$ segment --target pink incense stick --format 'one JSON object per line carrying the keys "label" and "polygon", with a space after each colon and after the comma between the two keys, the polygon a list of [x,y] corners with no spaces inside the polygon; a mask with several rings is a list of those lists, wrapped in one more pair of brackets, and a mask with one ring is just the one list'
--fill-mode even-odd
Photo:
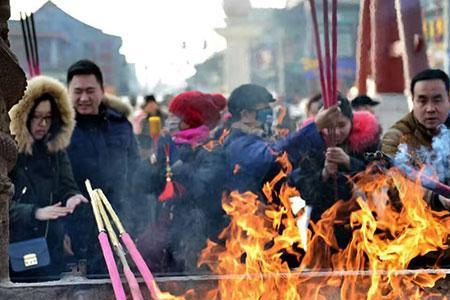
{"label": "pink incense stick", "polygon": [[134,275],[131,271],[128,263],[126,259],[125,254],[122,248],[115,232],[110,221],[105,209],[103,206],[102,202],[99,197],[100,197],[96,189],[93,194],[99,196],[95,200],[96,205],[97,203],[97,208],[101,216],[102,221],[103,221],[112,244],[115,250],[117,255],[122,263],[123,271],[129,285],[133,300],[143,300],[143,298],[138,284],[136,279]]}
{"label": "pink incense stick", "polygon": [[160,293],[153,276],[144,260],[138,250],[129,234],[127,232],[123,232],[121,235],[122,240],[126,246],[131,256],[137,267],[144,279],[153,299],[159,299],[158,294]]}
{"label": "pink incense stick", "polygon": [[133,273],[130,269],[129,266],[124,266],[123,268],[124,274],[126,278],[129,285],[133,300],[143,300],[143,297],[138,283],[136,278]]}
{"label": "pink incense stick", "polygon": [[117,265],[116,264],[108,238],[107,234],[103,231],[99,233],[98,237],[101,247],[105,261],[112,284],[116,300],[126,300],[126,296],[123,288]]}
{"label": "pink incense stick", "polygon": [[117,265],[116,264],[109,241],[107,234],[106,235],[104,224],[97,205],[97,199],[94,194],[90,181],[86,179],[85,185],[91,200],[91,205],[99,233],[98,236],[101,248],[105,261],[112,284],[116,300],[126,300],[126,296],[123,288]]}
{"label": "pink incense stick", "polygon": [[125,230],[118,216],[109,202],[102,190],[96,190],[101,200],[110,214],[115,224],[119,231],[120,236],[134,262],[142,276],[148,288],[153,299],[159,300],[159,296],[160,292],[155,280],[147,265],[138,250],[131,237]]}

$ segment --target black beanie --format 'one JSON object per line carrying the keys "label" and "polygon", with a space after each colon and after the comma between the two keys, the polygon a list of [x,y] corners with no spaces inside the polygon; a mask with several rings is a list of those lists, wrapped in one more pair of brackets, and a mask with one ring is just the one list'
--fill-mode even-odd
{"label": "black beanie", "polygon": [[244,84],[233,90],[228,100],[228,110],[235,118],[243,109],[254,109],[257,104],[262,103],[269,103],[275,101],[273,97],[267,89],[261,86],[253,84]]}

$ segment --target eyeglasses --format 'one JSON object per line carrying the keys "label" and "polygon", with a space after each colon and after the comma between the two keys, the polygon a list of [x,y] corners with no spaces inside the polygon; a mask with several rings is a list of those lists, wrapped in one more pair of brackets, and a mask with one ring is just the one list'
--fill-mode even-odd
{"label": "eyeglasses", "polygon": [[44,120],[46,124],[49,124],[51,122],[52,118],[52,116],[37,116],[33,115],[32,117],[32,121],[38,123],[36,124],[41,124]]}

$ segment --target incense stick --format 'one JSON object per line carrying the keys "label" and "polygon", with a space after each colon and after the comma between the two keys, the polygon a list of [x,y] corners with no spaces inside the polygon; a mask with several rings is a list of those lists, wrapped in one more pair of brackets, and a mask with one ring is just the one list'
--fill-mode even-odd
{"label": "incense stick", "polygon": [[315,38],[316,46],[316,51],[318,62],[319,74],[320,78],[320,82],[322,93],[322,97],[324,100],[324,103],[328,98],[326,94],[327,91],[325,82],[324,69],[322,57],[322,53],[319,33],[318,26],[316,8],[315,4],[315,0],[309,0],[311,8],[312,19],[313,25],[313,29]]}
{"label": "incense stick", "polygon": [[325,108],[331,107],[333,101],[332,98],[333,96],[331,92],[332,91],[331,82],[331,68],[330,45],[329,28],[328,7],[328,0],[323,0],[323,12],[324,34],[324,45],[325,49],[324,51],[325,59],[326,83],[325,81],[326,93],[326,99],[324,99],[324,104]]}
{"label": "incense stick", "polygon": [[41,74],[40,69],[39,55],[37,39],[35,26],[34,15],[33,13],[30,14],[32,33],[34,45],[35,58],[34,65],[34,70],[36,75],[40,75]]}
{"label": "incense stick", "polygon": [[31,64],[29,49],[27,35],[26,33],[25,20],[22,15],[22,12],[20,12],[20,18],[22,33],[23,38],[24,42],[26,58],[30,76],[33,77],[34,75],[33,68]]}
{"label": "incense stick", "polygon": [[30,21],[28,16],[26,16],[25,19],[25,21],[27,37],[30,47],[31,60],[31,64],[33,69],[33,76],[34,76],[38,75],[35,70],[36,60],[34,46],[30,24]]}

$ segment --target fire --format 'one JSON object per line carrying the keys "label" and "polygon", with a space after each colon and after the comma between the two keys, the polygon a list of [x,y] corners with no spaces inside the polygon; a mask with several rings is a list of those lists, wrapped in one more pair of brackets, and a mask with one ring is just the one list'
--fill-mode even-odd
{"label": "fire", "polygon": [[215,139],[209,141],[202,146],[204,149],[210,152],[212,152],[216,146],[221,145],[223,144],[227,136],[229,135],[230,131],[229,129],[225,128],[224,128],[222,133],[220,137],[216,140],[213,140]]}
{"label": "fire", "polygon": [[[392,169],[385,174],[375,174],[369,171],[359,176],[354,199],[346,202],[339,201],[322,215],[322,219],[308,229],[306,237],[307,241],[303,240],[296,223],[299,217],[292,212],[290,199],[299,193],[285,184],[287,173],[291,171],[285,157],[280,160],[284,170],[262,189],[268,203],[261,202],[256,195],[249,192],[242,194],[233,192],[222,200],[224,209],[231,219],[229,226],[222,232],[220,238],[225,241],[223,245],[209,241],[201,254],[199,265],[207,264],[215,274],[227,276],[218,281],[217,288],[209,292],[206,299],[326,299],[337,296],[344,299],[422,299],[428,295],[425,288],[433,287],[437,280],[445,277],[445,272],[439,271],[437,254],[447,249],[450,220],[449,212],[436,212],[431,210],[422,196],[424,192],[420,185],[405,178],[399,171]],[[429,254],[434,264],[423,266],[428,269],[408,270],[413,259]],[[335,229],[349,233],[349,240],[342,245],[335,236]],[[397,187],[399,202],[393,202],[389,196],[389,189]],[[307,245],[306,250],[302,249],[302,245]]]}

